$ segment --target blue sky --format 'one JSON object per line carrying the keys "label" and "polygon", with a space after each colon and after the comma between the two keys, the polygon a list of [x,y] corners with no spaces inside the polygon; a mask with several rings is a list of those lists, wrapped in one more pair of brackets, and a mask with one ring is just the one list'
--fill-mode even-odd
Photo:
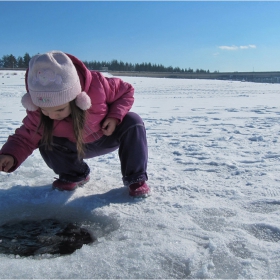
{"label": "blue sky", "polygon": [[24,2],[0,1],[0,20],[1,32],[0,57],[7,54],[22,56],[27,52],[31,55],[52,50],[61,50],[72,54],[83,60],[111,61],[113,59],[134,63],[150,62],[167,66],[225,72],[240,71],[280,71],[280,2],[252,1],[240,1],[234,2],[220,1],[216,2],[188,1],[174,2],[170,1],[88,1],[84,2],[78,1]]}

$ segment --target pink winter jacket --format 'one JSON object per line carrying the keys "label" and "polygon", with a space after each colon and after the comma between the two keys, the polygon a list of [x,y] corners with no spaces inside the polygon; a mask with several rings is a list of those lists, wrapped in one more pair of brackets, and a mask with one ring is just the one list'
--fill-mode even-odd
{"label": "pink winter jacket", "polygon": [[[102,121],[107,117],[112,117],[117,119],[121,122],[132,106],[134,101],[134,87],[118,78],[109,78],[105,77],[99,72],[88,70],[84,64],[74,56],[67,54],[73,62],[79,75],[82,88],[91,98],[92,105],[88,112],[84,132],[84,141],[87,143],[94,142],[103,136],[101,125]],[[5,154],[13,156],[15,160],[15,164],[8,172],[12,172],[18,168],[22,163],[38,146],[42,136],[41,131],[36,132],[40,121],[40,110],[33,112],[27,110],[27,115],[23,120],[23,124],[20,128],[16,129],[15,134],[10,136],[1,149],[0,154]],[[72,123],[71,116],[60,121],[54,120],[54,125],[53,136],[67,138],[74,143],[75,139]]]}

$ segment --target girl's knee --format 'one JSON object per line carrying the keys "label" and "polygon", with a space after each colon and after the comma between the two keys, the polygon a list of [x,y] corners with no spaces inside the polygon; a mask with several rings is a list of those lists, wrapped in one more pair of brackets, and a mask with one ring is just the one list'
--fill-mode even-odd
{"label": "girl's knee", "polygon": [[138,114],[133,112],[129,112],[125,117],[123,120],[124,123],[124,121],[130,124],[131,125],[139,124],[143,125],[144,123],[142,119]]}

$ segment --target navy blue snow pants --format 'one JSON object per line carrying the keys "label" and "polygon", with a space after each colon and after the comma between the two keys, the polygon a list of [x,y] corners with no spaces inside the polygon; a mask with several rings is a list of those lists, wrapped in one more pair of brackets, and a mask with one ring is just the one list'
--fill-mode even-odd
{"label": "navy blue snow pants", "polygon": [[[124,185],[128,186],[136,182],[148,180],[147,171],[148,152],[145,126],[140,116],[130,111],[124,118],[122,122],[118,125],[112,135],[108,136],[102,136],[99,140],[85,145],[85,159],[92,158],[109,153],[118,149],[119,157],[121,165],[121,172]],[[70,141],[66,138],[57,137],[53,137],[53,141],[52,150],[46,149],[44,145],[40,145],[39,149],[42,156],[47,165],[57,174],[61,180],[72,182],[77,182],[83,180],[90,173],[90,169],[83,159],[78,159],[76,145],[77,144]]]}

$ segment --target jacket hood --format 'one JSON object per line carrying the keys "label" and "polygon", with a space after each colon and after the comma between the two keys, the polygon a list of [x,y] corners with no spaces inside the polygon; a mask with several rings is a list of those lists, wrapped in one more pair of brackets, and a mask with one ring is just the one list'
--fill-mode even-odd
{"label": "jacket hood", "polygon": [[82,90],[83,91],[88,92],[89,88],[91,83],[92,77],[90,70],[88,69],[87,68],[83,62],[71,54],[65,53],[72,61],[76,69],[80,79]]}

